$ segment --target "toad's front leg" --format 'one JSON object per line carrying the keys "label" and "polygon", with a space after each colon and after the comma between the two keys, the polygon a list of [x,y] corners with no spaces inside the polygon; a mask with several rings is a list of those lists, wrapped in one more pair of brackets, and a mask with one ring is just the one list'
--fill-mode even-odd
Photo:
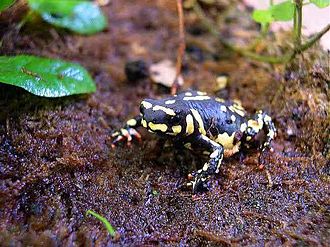
{"label": "toad's front leg", "polygon": [[115,132],[110,136],[113,138],[114,138],[111,145],[113,148],[118,145],[118,143],[127,141],[127,145],[130,145],[133,137],[140,141],[141,140],[141,136],[137,130],[135,129],[137,128],[141,126],[142,126],[142,118],[141,116],[137,116],[137,117],[131,119],[127,121],[123,128]]}
{"label": "toad's front leg", "polygon": [[195,180],[191,182],[193,188],[193,192],[195,193],[201,190],[207,189],[207,183],[210,176],[214,174],[219,172],[220,165],[221,165],[224,153],[224,149],[223,146],[213,141],[207,137],[203,135],[199,135],[191,144],[192,149],[202,149],[205,151],[209,152],[209,160],[204,164],[202,169],[198,170],[193,176]]}
{"label": "toad's front leg", "polygon": [[271,142],[272,142],[276,135],[276,129],[274,124],[270,116],[266,113],[262,111],[257,111],[255,115],[251,119],[247,121],[247,127],[245,131],[244,130],[245,139],[247,142],[252,141],[254,141],[255,137],[261,130],[265,130],[266,137],[265,141],[261,144],[260,148],[263,152],[266,148],[269,148]]}

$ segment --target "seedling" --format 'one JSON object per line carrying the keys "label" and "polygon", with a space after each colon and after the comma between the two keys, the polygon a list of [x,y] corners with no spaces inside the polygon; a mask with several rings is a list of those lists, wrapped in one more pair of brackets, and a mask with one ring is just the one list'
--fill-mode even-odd
{"label": "seedling", "polygon": [[119,233],[116,231],[115,230],[108,220],[95,212],[91,210],[87,210],[86,213],[86,217],[87,215],[91,215],[93,216],[97,219],[103,223],[107,230],[110,235],[111,236],[115,239],[118,239],[119,237]]}
{"label": "seedling", "polygon": [[[272,0],[271,0],[269,8],[264,10],[255,10],[252,14],[253,20],[261,24],[261,32],[259,37],[251,44],[244,48],[238,47],[230,43],[222,38],[221,34],[213,24],[211,20],[207,17],[196,1],[193,8],[197,14],[201,19],[203,23],[210,32],[216,36],[225,47],[244,56],[260,61],[272,63],[286,63],[292,61],[296,56],[309,48],[319,40],[330,28],[330,23],[303,44],[301,40],[303,10],[303,6],[309,4],[313,4],[320,8],[324,8],[330,6],[330,0],[288,0],[274,5]],[[293,48],[286,53],[280,56],[270,56],[258,54],[252,51],[258,43],[267,35],[270,25],[277,21],[293,21],[293,33],[292,38]]]}

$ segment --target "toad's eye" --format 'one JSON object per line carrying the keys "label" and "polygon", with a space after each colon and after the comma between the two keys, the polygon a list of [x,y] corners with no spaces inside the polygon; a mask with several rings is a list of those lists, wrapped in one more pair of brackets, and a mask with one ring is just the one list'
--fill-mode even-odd
{"label": "toad's eye", "polygon": [[176,124],[180,122],[181,118],[179,113],[176,113],[176,115],[171,117],[170,121],[172,124]]}

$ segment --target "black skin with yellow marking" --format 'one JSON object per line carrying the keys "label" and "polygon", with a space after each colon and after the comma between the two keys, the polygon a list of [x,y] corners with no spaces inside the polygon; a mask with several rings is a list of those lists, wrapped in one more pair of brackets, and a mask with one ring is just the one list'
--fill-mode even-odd
{"label": "black skin with yellow marking", "polygon": [[207,187],[207,182],[210,176],[218,172],[224,156],[229,156],[237,152],[243,147],[249,147],[251,143],[255,142],[255,138],[258,133],[263,130],[266,136],[264,141],[260,147],[262,151],[268,147],[276,134],[276,129],[270,116],[261,111],[257,111],[251,118],[246,118],[246,112],[242,106],[238,103],[233,101],[225,101],[219,98],[206,95],[206,93],[195,91],[186,91],[174,96],[158,100],[146,99],[141,102],[140,109],[140,115],[133,119],[128,120],[126,124],[121,130],[116,132],[112,135],[114,139],[113,146],[120,142],[126,141],[129,145],[133,137],[139,139],[141,138],[136,128],[142,126],[152,133],[155,133],[163,137],[169,137],[174,142],[192,150],[200,151],[209,156],[209,160],[205,163],[203,167],[192,175],[192,181],[187,185],[192,185],[194,193]]}

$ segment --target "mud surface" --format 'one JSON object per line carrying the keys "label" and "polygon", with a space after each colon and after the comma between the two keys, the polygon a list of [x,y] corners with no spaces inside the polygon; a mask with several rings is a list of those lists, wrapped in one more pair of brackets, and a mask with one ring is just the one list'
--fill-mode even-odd
{"label": "mud surface", "polygon": [[[165,59],[175,60],[178,44],[176,7],[171,1],[124,1],[114,0],[103,9],[109,19],[109,29],[94,36],[83,37],[39,23],[25,25],[18,33],[12,20],[2,20],[0,28],[3,39],[0,54],[8,55],[25,53],[79,62],[91,72],[97,83],[97,92],[91,95],[51,99],[37,97],[17,88],[0,85],[0,240],[2,246],[72,246],[141,245],[192,246],[265,245],[330,246],[330,230],[329,93],[329,67],[327,54],[316,48],[307,53],[290,69],[253,62],[230,53],[219,46],[217,40],[204,30],[192,12],[186,12],[188,46],[184,66],[185,88],[197,88],[225,98],[239,99],[250,113],[263,108],[270,113],[278,129],[278,136],[273,144],[274,152],[261,153],[254,151],[225,159],[219,174],[212,179],[210,192],[193,196],[191,191],[180,189],[188,172],[201,165],[200,159],[187,152],[184,165],[176,164],[172,148],[166,148],[160,156],[155,155],[157,140],[148,134],[144,135],[145,141],[130,148],[122,147],[111,149],[109,134],[138,112],[138,104],[143,98],[163,96],[167,91],[149,83],[149,79],[128,83],[124,75],[124,66],[127,61],[141,59],[150,64]],[[84,213],[89,209],[94,210],[109,220],[122,236],[115,243],[101,223]],[[219,93],[214,90],[216,76],[224,73],[229,76],[229,85]],[[250,28],[253,35],[257,27],[248,22],[235,32],[243,37]],[[231,16],[222,31],[231,39],[235,16]],[[220,13],[228,6],[224,5],[217,8]]]}

